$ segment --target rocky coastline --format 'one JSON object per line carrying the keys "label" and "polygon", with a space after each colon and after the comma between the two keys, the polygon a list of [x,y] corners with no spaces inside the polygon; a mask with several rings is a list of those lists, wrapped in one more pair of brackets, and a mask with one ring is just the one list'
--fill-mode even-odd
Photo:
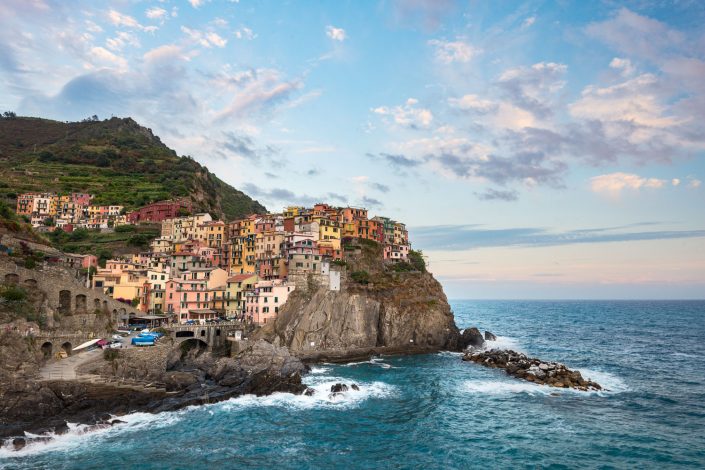
{"label": "rocky coastline", "polygon": [[[197,348],[187,349],[176,346],[166,356],[166,366],[158,376],[144,376],[161,387],[128,387],[111,384],[106,378],[105,382],[20,380],[5,384],[0,394],[0,446],[18,450],[33,442],[44,442],[69,431],[69,423],[85,425],[82,433],[121,423],[119,417],[128,413],[141,412],[157,413],[177,410],[188,406],[213,403],[248,394],[260,396],[278,392],[300,394],[307,390],[301,378],[309,369],[300,360],[290,355],[287,350],[258,340],[235,358],[224,357],[218,358]],[[100,372],[100,368],[116,367],[101,360],[94,372]],[[132,357],[131,363],[133,370],[149,370],[136,363]]]}
{"label": "rocky coastline", "polygon": [[570,388],[585,391],[598,391],[603,389],[599,384],[588,379],[584,379],[579,371],[569,369],[562,363],[545,361],[511,350],[501,350],[497,349],[483,350],[469,349],[464,354],[461,360],[475,363],[486,367],[502,369],[510,376],[540,385],[545,385],[558,388]]}

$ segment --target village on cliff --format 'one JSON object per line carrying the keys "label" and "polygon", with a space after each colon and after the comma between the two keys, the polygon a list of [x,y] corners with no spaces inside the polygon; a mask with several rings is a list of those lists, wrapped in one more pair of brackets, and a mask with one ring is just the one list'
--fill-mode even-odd
{"label": "village on cliff", "polygon": [[378,242],[385,263],[407,262],[415,253],[411,249],[405,224],[381,216],[369,217],[366,208],[334,207],[324,203],[315,204],[312,208],[292,206],[279,213],[255,214],[228,222],[216,220],[208,213],[193,213],[192,203],[185,199],[155,202],[130,212],[118,205],[100,206],[91,204],[92,195],[77,193],[62,195],[47,193],[25,193],[17,197],[17,214],[26,217],[37,232],[72,231],[79,229],[109,232],[126,225],[161,224],[160,236],[151,240],[149,251],[100,261],[95,254],[68,254],[65,263],[87,270],[89,286],[100,290],[114,299],[134,306],[150,324],[191,323],[199,324],[227,319],[263,324],[275,318],[291,292],[312,282],[336,290],[340,289],[341,266],[345,266],[346,252],[353,240]]}

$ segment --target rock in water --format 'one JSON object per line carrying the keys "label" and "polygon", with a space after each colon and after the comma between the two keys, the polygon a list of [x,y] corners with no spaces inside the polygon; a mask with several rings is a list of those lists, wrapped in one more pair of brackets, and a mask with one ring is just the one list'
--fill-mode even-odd
{"label": "rock in water", "polygon": [[469,347],[478,348],[483,346],[484,342],[483,336],[477,328],[473,327],[464,330],[459,340],[459,344],[460,348],[464,350]]}
{"label": "rock in water", "polygon": [[579,371],[570,370],[564,365],[560,363],[542,361],[511,350],[500,350],[495,349],[488,351],[469,351],[464,354],[462,360],[473,362],[487,367],[504,369],[507,374],[527,381],[559,388],[572,388],[584,391],[591,390],[602,390],[601,386],[594,382],[583,379]]}
{"label": "rock in water", "polygon": [[305,396],[313,396],[315,394],[315,390],[311,388],[307,388],[304,393]]}
{"label": "rock in water", "polygon": [[351,386],[352,391],[353,390],[358,391],[360,390],[358,386],[359,385],[353,384]]}
{"label": "rock in water", "polygon": [[348,386],[344,384],[338,383],[337,383],[331,386],[331,392],[334,393],[339,393],[343,392],[348,391]]}
{"label": "rock in water", "polygon": [[19,438],[14,438],[12,441],[13,448],[16,452],[22,449],[26,446],[26,439],[21,437],[17,437]]}
{"label": "rock in water", "polygon": [[484,335],[484,339],[487,341],[496,341],[497,339],[496,335],[488,331],[485,331]]}

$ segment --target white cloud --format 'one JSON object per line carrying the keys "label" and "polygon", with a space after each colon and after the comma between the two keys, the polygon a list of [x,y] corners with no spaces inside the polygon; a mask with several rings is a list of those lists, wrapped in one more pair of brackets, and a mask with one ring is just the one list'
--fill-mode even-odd
{"label": "white cloud", "polygon": [[455,108],[467,111],[474,111],[482,113],[490,111],[498,106],[493,101],[481,98],[477,95],[473,94],[468,94],[458,98],[448,98],[449,105]]}
{"label": "white cloud", "polygon": [[522,28],[526,28],[530,27],[535,23],[536,19],[535,15],[527,18],[522,22]]}
{"label": "white cloud", "polygon": [[474,57],[481,52],[481,50],[472,46],[460,38],[455,41],[446,41],[433,39],[428,41],[428,44],[435,48],[435,56],[438,61],[445,64],[449,64],[456,62],[467,63]]}
{"label": "white cloud", "polygon": [[674,186],[679,186],[681,182],[680,179],[676,178],[674,178],[671,180],[671,184]]}
{"label": "white cloud", "polygon": [[326,27],[326,35],[330,38],[334,40],[342,42],[346,39],[346,34],[345,30],[341,28],[337,28],[330,25]]}
{"label": "white cloud", "polygon": [[161,20],[165,18],[168,12],[164,9],[159,7],[152,7],[154,8],[147,9],[145,13],[146,17],[150,19],[157,19]]}
{"label": "white cloud", "polygon": [[635,69],[630,60],[616,57],[612,59],[609,65],[612,68],[620,71],[623,76],[628,76],[632,75]]}
{"label": "white cloud", "polygon": [[213,46],[223,47],[227,44],[227,40],[223,38],[214,32],[204,32],[186,27],[181,25],[181,31],[185,33],[190,39],[196,43],[200,44],[201,46],[209,48]]}
{"label": "white cloud", "polygon": [[152,64],[175,59],[186,59],[183,54],[181,47],[173,44],[166,44],[168,45],[163,45],[146,52],[143,56],[144,61],[148,64]]}
{"label": "white cloud", "polygon": [[409,98],[404,105],[392,107],[382,106],[372,109],[373,113],[384,116],[390,116],[397,125],[410,128],[428,128],[433,120],[433,114],[429,109],[421,108],[417,108],[418,100],[413,98]]}
{"label": "white cloud", "polygon": [[108,48],[114,51],[120,51],[127,45],[136,47],[140,47],[140,43],[137,37],[129,32],[119,31],[114,38],[109,38],[105,41]]}
{"label": "white cloud", "polygon": [[122,69],[127,68],[127,61],[123,58],[113,53],[102,47],[94,47],[89,50],[89,55],[93,64],[98,65],[103,65],[108,64],[115,65]]}
{"label": "white cloud", "polygon": [[645,178],[638,175],[620,172],[596,176],[590,179],[590,185],[593,192],[606,194],[613,197],[618,197],[622,190],[628,189],[633,190],[638,190],[642,188],[658,189],[662,188],[666,185],[667,181],[662,179],[652,178]]}
{"label": "white cloud", "polygon": [[700,187],[701,185],[701,181],[691,176],[688,177],[689,180],[688,187],[692,189],[695,189]]}
{"label": "white cloud", "polygon": [[257,34],[254,33],[251,29],[246,27],[243,27],[233,33],[237,39],[248,40],[252,40],[256,38],[257,38]]}
{"label": "white cloud", "polygon": [[122,14],[115,10],[110,10],[108,13],[108,17],[111,23],[116,26],[123,26],[128,28],[139,29],[144,29],[144,27],[134,18],[130,16]]}
{"label": "white cloud", "polygon": [[194,8],[198,8],[204,4],[205,4],[206,0],[188,0],[188,1],[191,5]]}

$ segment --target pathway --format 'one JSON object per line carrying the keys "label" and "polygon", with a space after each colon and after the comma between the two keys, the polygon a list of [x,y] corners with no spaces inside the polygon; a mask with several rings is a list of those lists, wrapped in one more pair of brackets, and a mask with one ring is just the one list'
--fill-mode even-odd
{"label": "pathway", "polygon": [[43,380],[73,380],[77,378],[76,369],[87,362],[100,356],[104,352],[100,349],[94,349],[94,350],[82,352],[57,361],[49,362],[40,369],[40,375]]}

